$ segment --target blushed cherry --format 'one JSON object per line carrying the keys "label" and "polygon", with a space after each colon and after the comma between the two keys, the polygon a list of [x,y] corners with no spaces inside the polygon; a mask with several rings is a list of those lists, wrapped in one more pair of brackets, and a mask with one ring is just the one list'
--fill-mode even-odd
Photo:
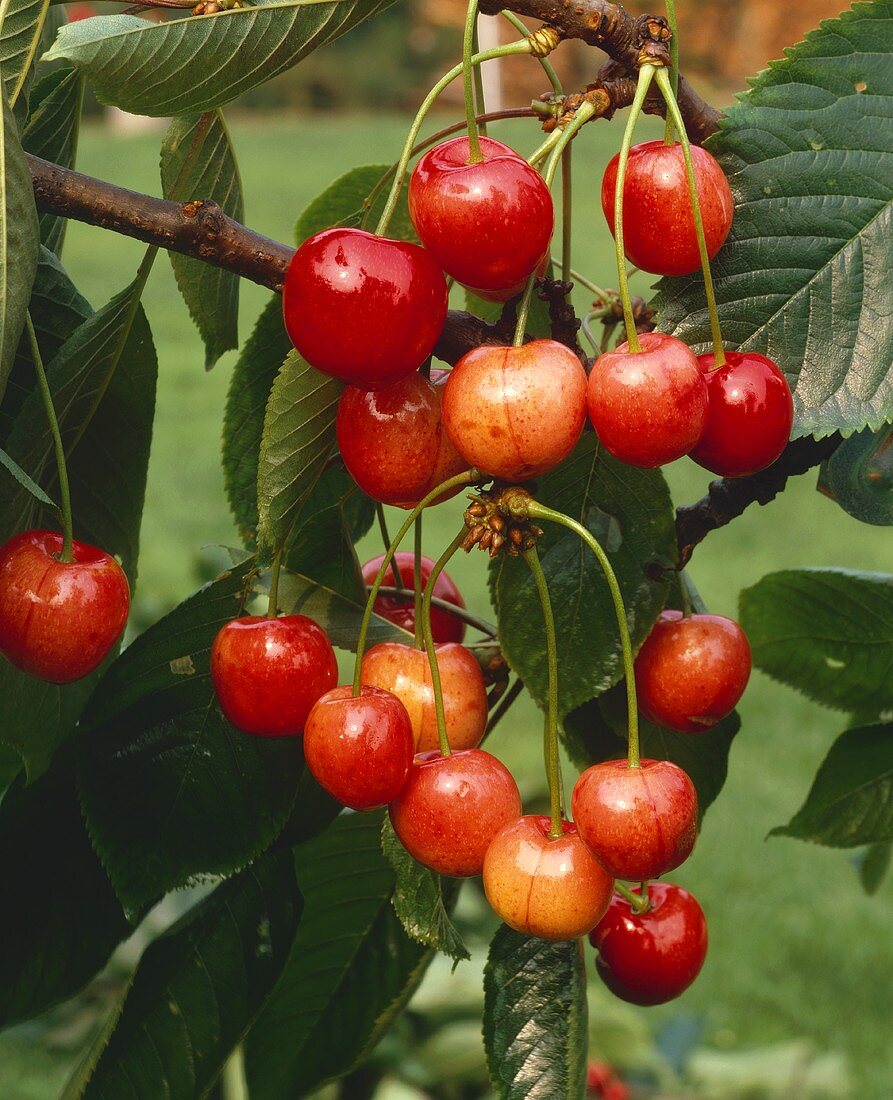
{"label": "blushed cherry", "polygon": [[[415,576],[413,552],[398,552],[393,557],[405,590],[405,595],[379,595],[374,602],[374,613],[413,633],[415,624],[414,594]],[[457,616],[444,609],[432,607],[430,616],[432,633],[435,643],[461,642],[465,634],[465,623]],[[460,590],[447,572],[442,570],[433,586],[433,596],[464,609],[466,605]],[[365,562],[361,570],[363,581],[367,586],[373,583],[385,555],[380,555]],[[423,555],[420,560],[421,586],[426,584],[434,563],[432,559]],[[386,571],[383,585],[390,587],[394,586],[394,562]]]}
{"label": "blushed cherry", "polygon": [[445,757],[436,752],[418,754],[404,790],[389,806],[390,818],[398,838],[417,861],[441,874],[456,877],[469,877],[482,873],[487,850],[494,837],[508,823],[520,815],[521,801],[516,783],[503,764],[485,750],[473,749],[454,753]]}
{"label": "blushed cherry", "polygon": [[487,851],[483,871],[484,888],[491,906],[504,922],[519,932],[549,940],[573,939],[590,932],[605,912],[613,892],[613,879],[599,864],[580,838],[574,825],[563,820],[563,836],[549,837],[551,822],[548,816],[522,816],[504,827],[494,838]]}
{"label": "blushed cherry", "polygon": [[573,817],[581,838],[608,873],[616,878],[637,881],[655,878],[679,866],[691,853],[696,839],[698,823],[697,795],[693,783],[685,771],[669,761],[642,759],[638,768],[630,767],[626,760],[613,760],[590,766],[577,780],[572,797]]}
{"label": "blushed cherry", "polygon": [[123,632],[129,612],[130,596],[128,581],[119,563],[106,552],[74,539],[71,563],[59,561],[64,539],[59,533],[32,529],[15,536],[0,547],[0,652],[17,668],[37,678],[56,684],[66,684],[85,677],[102,663]]}
{"label": "blushed cherry", "polygon": [[705,733],[733,710],[744,692],[751,670],[751,652],[747,637],[738,623],[726,617],[707,614],[693,614],[686,617],[678,610],[664,610],[635,659],[635,678],[639,708],[650,721],[682,732]]}

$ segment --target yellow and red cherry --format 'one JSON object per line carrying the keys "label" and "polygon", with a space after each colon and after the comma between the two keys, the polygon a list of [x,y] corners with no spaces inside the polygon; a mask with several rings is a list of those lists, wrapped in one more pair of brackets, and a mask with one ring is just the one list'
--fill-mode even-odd
{"label": "yellow and red cherry", "polygon": [[708,614],[694,614],[687,616],[676,610],[664,610],[635,659],[635,678],[639,708],[650,721],[681,732],[700,733],[708,731],[735,708],[745,689],[751,672],[751,650],[746,635],[738,623],[726,617]]}
{"label": "yellow and red cherry", "polygon": [[[410,633],[414,633],[415,623],[414,592],[415,578],[414,553],[398,551],[385,574],[383,586],[394,587],[394,562],[398,570],[405,594],[377,595],[373,609],[375,614],[394,623]],[[444,608],[432,607],[430,616],[432,633],[435,643],[461,642],[465,634],[465,622]],[[464,609],[466,605],[460,590],[444,569],[438,576],[433,589],[433,596]],[[373,584],[385,555],[380,555],[364,563],[361,570],[363,581],[367,586]],[[420,560],[421,584],[425,586],[434,564],[433,560],[423,555]]]}
{"label": "yellow and red cherry", "polygon": [[229,722],[242,732],[265,737],[296,736],[302,732],[310,712],[319,698],[337,685],[337,663],[333,648],[325,631],[310,618],[300,615],[276,617],[246,616],[228,622],[219,630],[211,648],[211,676],[221,709]]}
{"label": "yellow and red cherry", "polygon": [[287,270],[283,291],[284,321],[292,343],[311,366],[349,384],[368,389],[389,385],[413,373],[430,355],[445,323],[447,304],[447,286],[439,265],[425,249],[410,243],[391,240],[355,228],[333,228],[313,235],[298,248]]}
{"label": "yellow and red cherry", "polygon": [[66,684],[85,677],[100,665],[123,633],[129,612],[130,592],[127,579],[119,563],[106,552],[74,539],[71,562],[59,561],[63,546],[63,535],[45,530],[30,530],[15,536],[0,547],[0,652],[17,668],[37,678],[56,684]]}
{"label": "yellow and red cherry", "polygon": [[503,764],[485,750],[473,749],[442,756],[436,751],[417,755],[405,788],[389,807],[391,821],[398,837],[409,853],[420,863],[438,873],[454,877],[468,877],[481,874],[489,845],[502,828],[520,815],[521,801],[516,782]]}
{"label": "yellow and red cherry", "polygon": [[613,879],[599,864],[580,838],[574,824],[562,821],[563,836],[549,836],[551,822],[548,816],[522,816],[504,827],[494,838],[487,851],[483,871],[484,888],[490,905],[505,923],[519,932],[548,940],[574,939],[590,932],[604,914],[613,893]]}

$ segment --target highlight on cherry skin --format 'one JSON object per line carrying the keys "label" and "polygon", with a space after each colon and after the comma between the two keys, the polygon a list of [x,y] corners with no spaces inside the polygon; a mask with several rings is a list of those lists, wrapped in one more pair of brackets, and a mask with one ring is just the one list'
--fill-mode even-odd
{"label": "highlight on cherry skin", "polygon": [[739,624],[723,616],[708,614],[692,614],[688,616],[677,610],[664,610],[635,658],[635,679],[639,708],[650,721],[685,733],[705,733],[733,711],[745,689],[751,672],[751,653],[748,639]]}
{"label": "highlight on cherry skin", "polygon": [[[372,608],[375,614],[392,622],[412,634],[415,627],[414,589],[415,581],[414,553],[398,551],[384,576],[383,587],[395,587],[395,564],[406,593],[402,595],[378,594]],[[466,631],[466,625],[462,619],[439,607],[432,606],[430,618],[431,630],[435,643],[462,642]],[[446,570],[442,570],[435,582],[432,595],[464,609],[466,605],[461,592]],[[367,586],[373,584],[385,555],[379,555],[366,562],[361,568],[362,579]],[[424,589],[435,562],[423,554],[420,559],[421,584]]]}
{"label": "highlight on cherry skin", "polygon": [[334,228],[312,235],[298,248],[289,265],[283,286],[283,310],[286,329],[294,346],[311,366],[344,382],[367,389],[390,385],[415,372],[431,353],[443,327],[447,308],[447,290],[443,272],[428,251],[414,244],[392,240],[353,228]]}
{"label": "highlight on cherry skin", "polygon": [[130,591],[127,579],[119,563],[107,552],[74,539],[71,563],[58,560],[64,543],[62,534],[44,530],[31,530],[16,535],[0,547],[0,651],[13,666],[37,678],[55,684],[67,684],[87,676],[101,664],[121,636],[129,615]]}
{"label": "highlight on cherry skin", "polygon": [[225,623],[214,639],[211,651],[211,676],[221,709],[229,722],[245,733],[266,737],[296,736],[302,732],[310,712],[317,700],[337,684],[337,662],[333,648],[324,630],[314,620],[302,615],[289,615],[280,617],[246,616]]}

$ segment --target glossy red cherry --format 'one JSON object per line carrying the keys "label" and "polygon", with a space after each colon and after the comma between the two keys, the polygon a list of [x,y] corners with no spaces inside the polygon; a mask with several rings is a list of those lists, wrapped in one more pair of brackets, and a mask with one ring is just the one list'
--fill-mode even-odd
{"label": "glossy red cherry", "polygon": [[[636,145],[630,150],[624,186],[623,217],[624,251],[630,262],[648,272],[663,275],[684,275],[700,270],[700,260],[682,149],[679,143],[668,146],[660,140]],[[704,148],[692,146],[692,156],[708,255],[713,258],[726,240],[733,220],[734,208],[728,181],[716,160]],[[619,154],[609,162],[602,181],[602,207],[612,233],[614,226],[614,203]]]}
{"label": "glossy red cherry", "polygon": [[[362,682],[390,691],[400,699],[406,708],[412,724],[418,753],[439,747],[433,687],[427,653],[410,645],[398,643],[381,643],[368,650],[363,658],[361,670]],[[455,642],[436,645],[444,707],[447,734],[451,749],[474,749],[482,740],[487,720],[487,694],[482,671],[477,660],[469,650]]]}
{"label": "glossy red cherry", "polygon": [[703,911],[695,898],[681,887],[668,883],[651,883],[647,888],[651,906],[645,913],[637,914],[625,898],[615,894],[604,917],[590,935],[591,942],[598,951],[596,968],[605,985],[621,999],[642,1006],[662,1004],[679,996],[695,981],[704,963],[708,944],[708,930]]}
{"label": "glossy red cherry", "polygon": [[691,451],[691,457],[701,466],[724,477],[744,476],[755,473],[772,464],[779,456],[789,440],[793,421],[793,402],[790,389],[783,373],[771,359],[754,352],[725,352],[726,365],[714,369],[714,354],[701,355],[698,360],[707,382],[708,406],[706,425],[699,441]]}
{"label": "glossy red cherry", "polygon": [[542,177],[519,154],[501,142],[485,137],[479,138],[483,161],[469,164],[469,142],[465,136],[438,144],[421,157],[411,177],[408,192],[410,214],[418,236],[450,276],[469,287],[492,292],[514,287],[535,269],[548,250],[554,227],[554,211],[551,195]]}
{"label": "glossy red cherry", "polygon": [[396,833],[404,846],[417,861],[441,874],[457,877],[468,877],[482,873],[487,848],[495,836],[504,826],[520,815],[521,803],[517,785],[509,772],[501,762],[481,749],[453,752],[448,758],[435,751],[418,755],[406,785],[388,810]]}
{"label": "glossy red cherry", "polygon": [[[410,633],[414,632],[415,622],[414,599],[414,554],[410,552],[396,552],[395,560],[406,594],[402,596],[394,595],[379,595],[374,602],[374,613],[398,625]],[[431,628],[435,643],[461,642],[465,634],[465,623],[458,617],[443,609],[431,607]],[[464,609],[466,604],[460,591],[446,571],[441,571],[434,586],[433,596]],[[372,585],[385,555],[380,555],[363,564],[361,572],[365,585]],[[435,563],[428,556],[421,556],[421,583],[425,585]],[[390,587],[394,586],[394,567],[393,562],[385,574],[384,585]]]}
{"label": "glossy red cherry", "polygon": [[697,795],[692,781],[682,769],[669,761],[642,759],[640,768],[630,768],[626,760],[609,761],[591,766],[578,779],[572,795],[573,816],[581,837],[605,869],[616,878],[638,881],[655,878],[679,866],[691,854],[697,834],[698,816]]}
{"label": "glossy red cherry", "polygon": [[613,456],[630,465],[653,468],[675,460],[688,453],[701,437],[707,418],[707,386],[694,353],[681,341],[665,334],[655,332],[639,335],[642,352],[630,353],[626,342],[597,358],[589,376],[587,396],[589,416],[601,443]]}
{"label": "glossy red cherry", "polygon": [[517,347],[486,345],[474,349],[461,358],[449,375],[443,397],[443,416],[447,432],[467,463],[488,474],[509,481],[523,481],[542,475],[566,459],[579,440],[585,422],[586,374],[577,356],[562,344],[546,338]]}
{"label": "glossy red cherry", "polygon": [[[503,303],[521,294],[526,287],[527,277],[521,279],[516,283],[506,288],[498,290],[491,290],[480,288],[468,287],[476,296],[486,301]],[[542,278],[546,274],[552,256],[547,252],[542,258],[535,270],[538,277]]]}
{"label": "glossy red cherry", "polygon": [[62,685],[85,677],[101,664],[123,632],[129,612],[130,596],[127,578],[117,561],[106,552],[75,540],[72,548],[73,562],[59,562],[64,537],[51,531],[31,530],[13,537],[0,548],[0,651],[15,667],[45,681]]}
{"label": "glossy red cherry", "polygon": [[336,428],[340,453],[350,474],[365,493],[379,502],[409,508],[444,481],[466,469],[468,465],[455,448],[444,429],[441,410],[442,382],[433,383],[416,371],[407,378],[381,389],[370,391],[348,386],[339,401]]}
{"label": "glossy red cherry", "polygon": [[286,274],[283,292],[284,324],[295,347],[313,368],[365,389],[389,385],[413,373],[431,353],[443,327],[447,305],[447,289],[442,271],[429,253],[415,244],[395,241],[354,228],[334,228],[312,235],[297,249]]}
{"label": "glossy red cherry", "polygon": [[301,733],[312,708],[319,698],[337,684],[337,663],[333,648],[324,630],[311,619],[301,615],[276,617],[248,616],[229,621],[219,631],[211,648],[211,676],[223,713],[231,724],[246,733],[268,737],[294,736]]}
{"label": "glossy red cherry", "polygon": [[355,810],[367,810],[387,804],[399,795],[406,783],[413,765],[414,746],[411,726],[404,707],[396,697],[377,688],[364,686],[359,697],[353,695],[351,686],[340,686],[318,699],[307,720],[303,739],[305,762],[318,783],[341,803]]}
{"label": "glossy red cherry", "polygon": [[602,1100],[630,1100],[631,1092],[609,1063],[605,1062],[590,1062],[587,1071],[587,1095],[598,1097]]}
{"label": "glossy red cherry", "polygon": [[661,615],[636,657],[635,676],[639,708],[650,721],[683,732],[698,733],[707,731],[734,709],[744,692],[751,670],[751,651],[746,635],[737,623],[726,617],[707,614],[693,614],[686,617],[678,610],[666,610]]}
{"label": "glossy red cherry", "polygon": [[491,906],[504,922],[519,932],[549,940],[574,939],[591,931],[605,912],[613,892],[613,880],[584,845],[573,824],[563,821],[564,836],[554,838],[549,836],[551,822],[548,816],[523,816],[505,826],[495,837],[487,850],[483,871],[484,888]]}

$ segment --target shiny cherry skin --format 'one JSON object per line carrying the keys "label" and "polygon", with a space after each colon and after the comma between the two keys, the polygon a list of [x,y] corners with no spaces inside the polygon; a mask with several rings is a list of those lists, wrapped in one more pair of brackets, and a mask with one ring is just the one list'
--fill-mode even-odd
{"label": "shiny cherry skin", "polygon": [[368,810],[390,803],[403,790],[413,766],[414,750],[412,731],[408,716],[401,702],[390,693],[373,687],[364,686],[355,698],[350,685],[335,688],[318,699],[307,720],[303,740],[305,762],[319,784],[341,803],[355,810]]}
{"label": "shiny cherry skin", "polygon": [[13,537],[0,548],[0,652],[17,668],[37,678],[60,685],[83,678],[99,666],[122,634],[129,614],[130,594],[127,578],[117,561],[105,552],[75,539],[72,550],[73,561],[65,564],[57,559],[63,547],[63,536],[51,531],[31,530]]}
{"label": "shiny cherry skin", "polygon": [[516,783],[504,764],[480,748],[453,753],[445,758],[435,751],[418,755],[405,788],[389,808],[390,818],[398,838],[417,861],[436,872],[453,877],[468,877],[481,874],[489,845],[502,828],[521,814],[521,799]]}
{"label": "shiny cherry skin", "polygon": [[618,997],[633,1004],[647,1006],[662,1004],[681,995],[696,979],[705,961],[708,944],[707,923],[701,906],[689,892],[674,884],[658,882],[647,885],[651,908],[638,915],[625,898],[615,894],[604,917],[590,935],[590,941],[598,952],[596,968],[605,985]]}
{"label": "shiny cherry skin", "polygon": [[669,761],[642,759],[640,768],[630,768],[626,760],[613,760],[591,766],[577,779],[572,798],[573,816],[580,836],[607,872],[616,878],[638,881],[655,878],[679,866],[691,853],[696,839],[698,823],[697,795],[693,783],[685,771]]}
{"label": "shiny cherry skin", "polygon": [[[527,276],[510,287],[498,290],[490,290],[482,288],[468,287],[477,297],[487,301],[504,303],[521,294],[526,287]],[[551,255],[548,251],[542,258],[536,268],[536,273],[539,278],[544,277],[550,264]]]}
{"label": "shiny cherry skin", "polygon": [[596,358],[588,382],[587,399],[589,416],[601,443],[613,456],[630,465],[651,468],[676,460],[690,451],[700,438],[707,420],[707,385],[694,353],[681,341],[665,334],[655,332],[639,335],[642,352],[630,353],[626,342]]}
{"label": "shiny cherry skin", "polygon": [[487,851],[483,871],[484,888],[490,905],[505,923],[519,932],[548,940],[574,939],[590,932],[605,913],[613,892],[613,880],[584,845],[572,823],[562,821],[563,836],[549,837],[551,822],[548,816],[521,816],[506,826],[494,837]]}
{"label": "shiny cherry skin", "polygon": [[514,482],[524,481],[546,473],[567,458],[579,440],[586,418],[586,374],[577,356],[559,342],[543,338],[518,347],[486,345],[473,349],[460,359],[448,377],[443,398],[443,415],[447,432],[468,464],[491,476]]}
{"label": "shiny cherry skin", "polygon": [[554,209],[550,192],[541,175],[511,148],[489,137],[479,138],[483,160],[469,164],[469,142],[465,136],[438,144],[420,158],[410,180],[408,194],[410,214],[418,236],[447,273],[464,285],[489,291],[509,290],[528,277],[542,260],[549,247],[554,227]]}
{"label": "shiny cherry skin", "polygon": [[662,613],[635,659],[635,678],[639,708],[650,721],[681,732],[694,733],[706,732],[733,710],[744,692],[751,670],[751,652],[747,637],[738,623],[726,617],[708,614],[693,614],[686,617],[678,610],[667,610]]}
{"label": "shiny cherry skin", "polygon": [[[398,551],[395,555],[395,562],[405,590],[406,596],[388,595],[379,595],[374,604],[374,613],[413,633],[415,624],[414,593],[414,553]],[[431,628],[435,643],[461,642],[465,634],[465,623],[458,617],[443,609],[431,607]],[[432,595],[462,608],[466,606],[463,595],[445,570],[438,575]],[[369,586],[373,583],[385,555],[380,555],[364,563],[361,570],[364,583]],[[426,584],[434,563],[428,556],[421,556],[421,585]],[[384,586],[394,587],[394,563],[385,573]]]}
{"label": "shiny cherry skin", "polygon": [[[439,747],[433,687],[427,653],[410,645],[388,642],[371,647],[363,657],[361,672],[362,683],[372,685],[391,692],[402,701],[410,717],[418,753]],[[475,749],[483,737],[488,715],[486,687],[479,663],[468,649],[456,643],[446,643],[435,646],[441,683],[448,740],[452,749]]]}
{"label": "shiny cherry skin", "polygon": [[300,735],[311,710],[319,698],[337,685],[337,663],[333,648],[324,630],[310,618],[300,615],[276,617],[248,616],[229,621],[219,630],[211,648],[211,675],[219,703],[228,721],[242,732],[265,737],[284,737]]}
{"label": "shiny cherry skin", "polygon": [[[647,272],[662,275],[685,275],[700,270],[700,259],[689,195],[682,146],[678,143],[668,146],[658,140],[637,145],[630,150],[624,187],[623,218],[624,251],[631,263]],[[725,242],[732,224],[734,209],[730,187],[722,169],[710,153],[698,146],[692,146],[692,156],[708,254],[712,260]],[[602,181],[602,207],[611,232],[614,228],[614,203],[619,154],[609,162]]]}
{"label": "shiny cherry skin", "polygon": [[[408,377],[387,387],[370,391],[351,386],[341,396],[335,421],[340,453],[350,474],[367,495],[382,503],[410,508],[441,483],[466,469],[467,465],[445,432],[441,412],[442,381],[432,382],[416,371]],[[441,500],[460,491],[458,486],[452,493],[442,496]]]}
{"label": "shiny cherry skin", "polygon": [[690,453],[695,462],[707,469],[724,477],[737,477],[753,474],[772,464],[780,455],[789,440],[793,421],[793,400],[786,378],[774,362],[761,354],[750,352],[725,352],[726,365],[714,369],[715,356],[711,353],[699,356],[698,362],[705,374],[708,396],[708,411],[705,429],[699,441]]}
{"label": "shiny cherry skin", "polygon": [[447,306],[447,289],[442,271],[429,252],[414,244],[391,240],[354,228],[334,228],[313,235],[298,248],[287,270],[283,291],[284,320],[290,339],[301,355],[316,369],[350,384],[369,389],[389,385],[413,373],[431,353],[444,325]]}

